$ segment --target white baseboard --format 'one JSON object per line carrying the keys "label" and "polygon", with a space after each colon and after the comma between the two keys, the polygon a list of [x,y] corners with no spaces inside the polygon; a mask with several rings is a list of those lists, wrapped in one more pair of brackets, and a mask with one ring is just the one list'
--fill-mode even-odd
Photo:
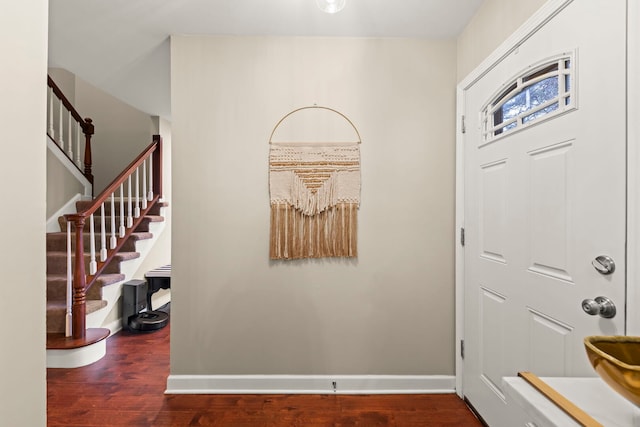
{"label": "white baseboard", "polygon": [[118,318],[109,322],[105,322],[103,326],[105,328],[109,329],[110,331],[111,336],[114,335],[119,332],[123,329],[122,325],[122,321],[121,317],[118,317]]}
{"label": "white baseboard", "polygon": [[455,376],[451,375],[168,375],[166,394],[334,394],[426,394],[455,393]]}

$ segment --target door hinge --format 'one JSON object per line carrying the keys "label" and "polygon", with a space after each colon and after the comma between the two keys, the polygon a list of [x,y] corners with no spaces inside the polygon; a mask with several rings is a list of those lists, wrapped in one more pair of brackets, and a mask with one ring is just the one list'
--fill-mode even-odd
{"label": "door hinge", "polygon": [[461,117],[461,131],[463,134],[466,133],[465,117],[463,114]]}
{"label": "door hinge", "polygon": [[463,226],[460,230],[460,242],[461,246],[465,246],[465,230]]}
{"label": "door hinge", "polygon": [[464,340],[461,340],[460,343],[460,355],[463,360],[464,358]]}

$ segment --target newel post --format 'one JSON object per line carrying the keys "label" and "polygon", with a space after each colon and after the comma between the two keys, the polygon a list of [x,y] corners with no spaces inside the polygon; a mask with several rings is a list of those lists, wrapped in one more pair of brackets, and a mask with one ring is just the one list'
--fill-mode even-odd
{"label": "newel post", "polygon": [[[75,258],[73,280],[72,323],[72,335],[74,339],[84,339],[86,335],[86,281],[84,255],[84,227],[86,218],[84,216],[70,215],[66,218],[74,224],[75,238]],[[69,222],[68,226],[72,226]]]}
{"label": "newel post", "polygon": [[162,157],[162,139],[160,135],[153,135],[153,141],[157,143],[155,152],[153,154],[153,186],[154,190],[161,199],[163,195],[162,188],[162,178],[163,174],[162,165],[163,164]]}
{"label": "newel post", "polygon": [[93,184],[92,165],[91,140],[91,138],[94,133],[94,126],[91,118],[85,118],[83,126],[82,126],[85,137],[84,167],[84,175],[92,185]]}

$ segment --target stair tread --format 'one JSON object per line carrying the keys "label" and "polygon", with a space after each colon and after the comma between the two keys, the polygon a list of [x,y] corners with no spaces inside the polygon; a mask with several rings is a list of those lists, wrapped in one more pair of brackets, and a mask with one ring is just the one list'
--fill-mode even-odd
{"label": "stair tread", "polygon": [[47,349],[69,350],[84,347],[93,344],[106,338],[110,335],[109,329],[103,328],[87,328],[85,338],[79,339],[75,339],[72,337],[65,337],[63,333],[47,333],[46,344],[47,342]]}

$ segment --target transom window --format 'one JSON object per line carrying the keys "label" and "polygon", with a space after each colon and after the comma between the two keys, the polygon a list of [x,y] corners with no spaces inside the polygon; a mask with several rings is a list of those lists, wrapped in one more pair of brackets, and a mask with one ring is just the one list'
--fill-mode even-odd
{"label": "transom window", "polygon": [[575,107],[575,103],[573,75],[573,55],[565,55],[544,63],[536,67],[527,69],[526,74],[522,75],[506,86],[482,111],[483,138],[485,142],[490,141],[508,133],[521,129],[531,124],[543,121]]}

